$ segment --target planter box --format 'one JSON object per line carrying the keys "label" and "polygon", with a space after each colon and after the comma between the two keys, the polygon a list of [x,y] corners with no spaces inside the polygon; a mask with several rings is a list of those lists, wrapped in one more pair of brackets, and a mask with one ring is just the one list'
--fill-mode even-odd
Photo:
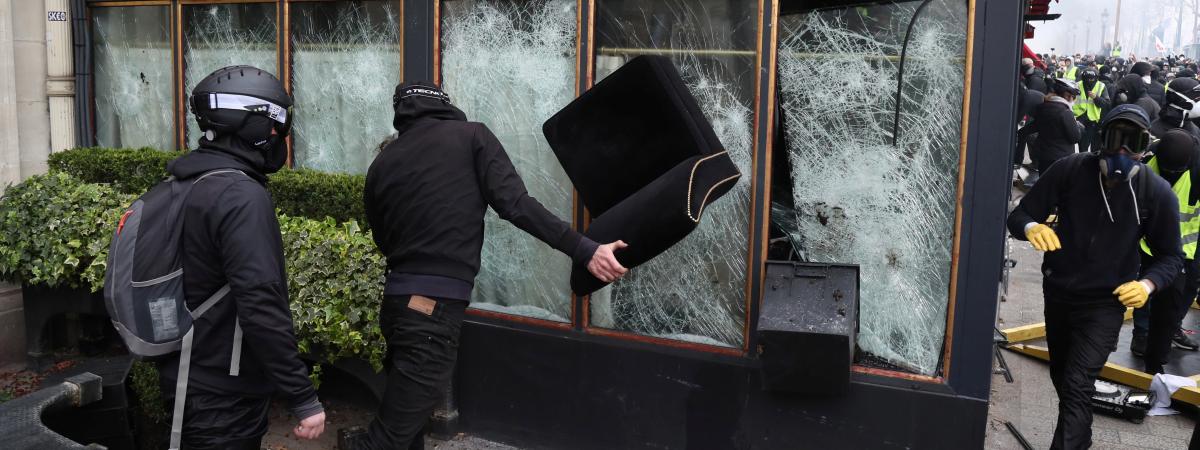
{"label": "planter box", "polygon": [[[108,314],[104,305],[102,293],[92,293],[86,289],[52,288],[41,285],[23,285],[23,306],[25,321],[27,362],[31,370],[42,370],[50,361],[54,344],[46,329],[53,318],[62,314],[85,315],[107,318]],[[80,333],[78,329],[68,329],[66,345],[74,345]]]}

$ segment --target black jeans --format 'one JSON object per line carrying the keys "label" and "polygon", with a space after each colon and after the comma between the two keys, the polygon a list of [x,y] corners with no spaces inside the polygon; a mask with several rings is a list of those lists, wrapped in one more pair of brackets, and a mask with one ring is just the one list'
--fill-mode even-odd
{"label": "black jeans", "polygon": [[1084,126],[1079,143],[1078,141],[1079,152],[1087,152],[1095,148],[1097,149],[1102,146],[1102,142],[1098,142],[1098,134],[1099,124],[1096,122],[1092,122],[1086,118],[1081,120]]}
{"label": "black jeans", "polygon": [[364,444],[361,448],[383,450],[424,448],[424,429],[436,405],[443,397],[445,388],[450,382],[456,360],[461,326],[468,301],[439,299],[431,315],[409,308],[410,295],[385,296],[380,312],[380,326],[388,346],[385,366],[387,373],[387,384],[382,403],[375,419],[370,424]]}
{"label": "black jeans", "polygon": [[[256,450],[261,448],[261,441],[268,429],[268,415],[270,407],[270,399],[228,394],[219,394],[189,389],[185,402],[181,446],[185,450]],[[174,399],[173,390],[164,390],[167,405],[173,404]]]}
{"label": "black jeans", "polygon": [[[1200,265],[1193,259],[1189,260],[1185,259],[1183,269],[1176,277],[1170,286],[1155,293],[1144,307],[1134,310],[1134,334],[1147,336],[1147,344],[1144,358],[1146,374],[1162,373],[1170,352],[1172,338],[1179,328],[1200,287]],[[1147,256],[1143,254],[1143,268],[1149,263]]]}
{"label": "black jeans", "polygon": [[1100,306],[1077,306],[1063,303],[1047,294],[1045,307],[1046,333],[1050,359],[1050,375],[1059,399],[1059,412],[1051,449],[1087,449],[1091,443],[1092,410],[1090,402],[1095,390],[1094,384],[1109,355],[1116,346],[1125,308],[1113,298],[1111,303]]}

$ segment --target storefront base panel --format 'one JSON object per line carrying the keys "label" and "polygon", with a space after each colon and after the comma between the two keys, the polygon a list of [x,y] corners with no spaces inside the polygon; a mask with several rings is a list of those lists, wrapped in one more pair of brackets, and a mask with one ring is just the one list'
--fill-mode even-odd
{"label": "storefront base panel", "polygon": [[552,331],[518,329],[497,323],[468,321],[463,328],[455,386],[463,433],[524,448],[587,449],[711,449],[740,448],[817,449],[936,448],[959,449],[983,448],[987,411],[987,400],[954,395],[946,385],[881,378],[873,375],[855,374],[846,395],[827,397],[801,396],[762,391],[755,363],[749,359],[658,347],[580,334],[564,336]]}

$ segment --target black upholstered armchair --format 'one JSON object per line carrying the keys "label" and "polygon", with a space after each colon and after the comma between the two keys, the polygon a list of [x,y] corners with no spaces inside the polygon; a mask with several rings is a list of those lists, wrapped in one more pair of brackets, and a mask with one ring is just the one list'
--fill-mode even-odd
{"label": "black upholstered armchair", "polygon": [[[650,260],[687,236],[699,223],[706,206],[732,188],[740,174],[670,60],[659,56],[640,56],[628,62],[549,119],[543,126],[544,134],[592,217],[585,235],[601,244],[623,239],[630,246],[616,253],[618,260],[629,269]],[[578,295],[588,294],[607,285],[582,267],[575,267],[571,277],[571,287]]]}

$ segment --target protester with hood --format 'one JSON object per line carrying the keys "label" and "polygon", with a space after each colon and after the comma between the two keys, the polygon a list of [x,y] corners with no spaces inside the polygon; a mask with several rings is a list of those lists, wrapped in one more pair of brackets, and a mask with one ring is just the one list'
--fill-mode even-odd
{"label": "protester with hood", "polygon": [[[1197,349],[1197,345],[1180,328],[1181,323],[1197,294],[1200,266],[1196,262],[1197,237],[1200,233],[1200,143],[1195,136],[1181,128],[1172,128],[1150,147],[1154,154],[1145,165],[1169,183],[1179,201],[1181,242],[1184,258],[1182,269],[1170,286],[1160,290],[1151,297],[1147,307],[1134,309],[1134,326],[1131,350],[1137,356],[1144,356],[1145,372],[1151,374],[1163,373],[1163,368],[1172,346],[1193,351]],[[1143,267],[1152,265],[1155,257],[1144,240],[1141,244]]]}
{"label": "protester with hood", "polygon": [[1158,66],[1154,66],[1150,76],[1150,82],[1147,86],[1147,95],[1154,101],[1156,105],[1163,105],[1165,93],[1166,92],[1163,74],[1164,72]]}
{"label": "protester with hood", "polygon": [[1031,158],[1035,161],[1039,172],[1044,173],[1055,161],[1075,153],[1077,144],[1082,137],[1082,126],[1076,120],[1072,110],[1073,102],[1080,92],[1074,82],[1062,79],[1052,80],[1054,93],[1046,97],[1045,101],[1036,107],[1033,114],[1033,119],[1018,131],[1018,140],[1024,140],[1036,132],[1038,136],[1030,149]]}
{"label": "protester with hood", "polygon": [[1073,105],[1073,112],[1084,128],[1082,136],[1079,142],[1079,151],[1085,152],[1090,151],[1097,132],[1102,112],[1109,109],[1110,101],[1104,83],[1100,82],[1097,73],[1094,69],[1087,69],[1081,72],[1081,93],[1079,98]]}
{"label": "protester with hood", "polygon": [[1043,93],[1047,93],[1048,91],[1045,79],[1045,72],[1036,66],[1031,58],[1023,58],[1021,61],[1021,78],[1025,87]]}
{"label": "protester with hood", "polygon": [[[1101,120],[1101,152],[1075,154],[1051,166],[1008,216],[1007,226],[1013,237],[1029,241],[1037,250],[1046,252],[1042,265],[1046,331],[1052,381],[1058,395],[1059,412],[1051,449],[1085,449],[1091,444],[1091,398],[1095,390],[1094,383],[1110,352],[1115,349],[1126,307],[1141,308],[1151,294],[1170,286],[1182,265],[1178,202],[1170,185],[1137,161],[1150,143],[1148,116],[1135,105],[1120,105]],[[1147,266],[1142,266],[1138,243],[1143,237],[1156,258]],[[1055,214],[1055,222],[1046,223]]]}
{"label": "protester with hood", "polygon": [[410,82],[398,86],[393,100],[397,137],[381,151],[368,170],[363,200],[375,243],[386,257],[388,269],[380,317],[381,329],[387,343],[387,388],[378,414],[366,431],[345,432],[345,448],[390,450],[423,447],[423,429],[449,381],[456,358],[460,327],[480,267],[485,212],[490,206],[500,217],[565,254],[603,281],[613,282],[626,272],[613,253],[627,245],[620,241],[601,245],[586,238],[531,197],[500,142],[484,124],[467,121],[465,114],[451,103],[451,98],[432,82]]}
{"label": "protester with hood", "polygon": [[[278,171],[286,163],[287,151],[283,141],[290,132],[292,99],[272,74],[250,66],[232,66],[215,71],[196,85],[189,102],[202,134],[198,148],[169,163],[168,172],[180,181],[198,180],[183,204],[182,261],[184,289],[188,308],[193,310],[227,284],[229,294],[194,322],[194,338],[183,415],[182,448],[258,449],[267,430],[272,395],[282,398],[299,423],[292,431],[297,437],[314,439],[323,432],[325,416],[297,347],[289,305],[282,240],[273,202],[265,186],[268,174]],[[170,404],[174,399],[179,353],[160,363],[162,388]],[[240,354],[234,343],[235,328],[241,329]]]}
{"label": "protester with hood", "polygon": [[1173,80],[1168,84],[1164,106],[1160,112],[1159,118],[1151,124],[1150,131],[1153,136],[1161,138],[1168,130],[1180,128],[1191,134],[1200,142],[1200,128],[1195,123],[1200,117],[1200,79],[1180,77]]}
{"label": "protester with hood", "polygon": [[1148,85],[1143,79],[1143,77],[1135,73],[1131,73],[1121,79],[1117,84],[1117,91],[1115,105],[1128,104],[1134,104],[1140,107],[1148,116],[1153,121],[1157,119],[1160,108],[1159,104],[1152,99],[1147,94],[1147,89]]}

